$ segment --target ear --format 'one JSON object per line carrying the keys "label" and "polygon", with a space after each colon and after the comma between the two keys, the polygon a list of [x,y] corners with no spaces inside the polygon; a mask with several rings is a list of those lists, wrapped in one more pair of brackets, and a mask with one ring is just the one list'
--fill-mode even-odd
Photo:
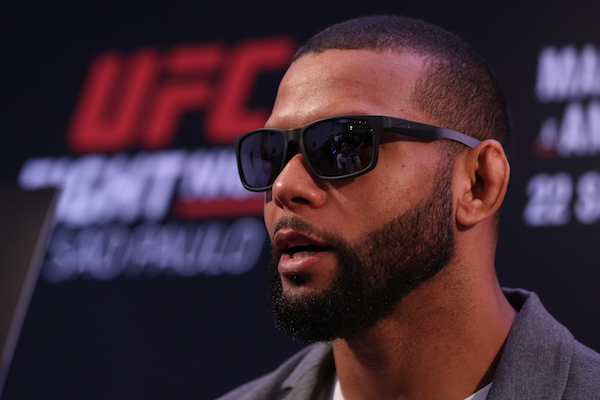
{"label": "ear", "polygon": [[485,220],[496,213],[502,204],[507,190],[510,173],[510,166],[502,146],[498,141],[489,139],[482,142],[476,147],[467,151],[462,157],[458,158],[455,167],[455,192],[457,196],[456,215],[457,223],[464,226],[469,226]]}

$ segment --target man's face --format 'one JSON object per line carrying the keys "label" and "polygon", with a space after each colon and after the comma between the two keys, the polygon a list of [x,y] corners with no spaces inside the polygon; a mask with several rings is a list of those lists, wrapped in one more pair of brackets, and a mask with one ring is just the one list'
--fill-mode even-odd
{"label": "man's face", "polygon": [[[410,140],[394,134],[382,134],[378,165],[373,171],[354,179],[338,182],[326,182],[312,176],[300,154],[292,158],[274,182],[272,192],[265,194],[265,221],[274,247],[273,270],[274,309],[282,326],[301,339],[312,341],[345,337],[373,325],[396,309],[400,298],[440,270],[451,259],[453,244],[451,166],[439,150],[440,143]],[[318,55],[307,55],[294,62],[282,80],[273,112],[266,126],[293,129],[321,118],[352,114],[387,115],[431,124],[422,113],[412,107],[409,98],[422,66],[421,59],[405,54],[379,53],[363,50],[330,50]],[[319,330],[328,320],[333,325],[324,332]],[[371,317],[369,321],[356,321],[363,313]],[[300,320],[301,312],[307,320]],[[315,315],[321,309],[325,314]]]}

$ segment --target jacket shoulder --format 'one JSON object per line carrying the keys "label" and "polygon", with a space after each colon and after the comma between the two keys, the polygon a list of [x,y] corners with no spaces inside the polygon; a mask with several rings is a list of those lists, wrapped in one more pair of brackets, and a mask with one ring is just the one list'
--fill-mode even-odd
{"label": "jacket shoulder", "polygon": [[575,342],[571,362],[568,378],[565,389],[565,399],[600,399],[600,354],[589,348],[579,342]]}

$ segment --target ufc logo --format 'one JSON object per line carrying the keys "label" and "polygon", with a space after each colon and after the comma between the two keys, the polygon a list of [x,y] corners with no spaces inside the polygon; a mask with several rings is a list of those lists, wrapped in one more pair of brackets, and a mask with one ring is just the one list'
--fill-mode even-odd
{"label": "ufc logo", "polygon": [[245,40],[232,48],[228,48],[222,43],[214,43],[178,46],[163,52],[151,48],[140,50],[128,56],[116,51],[101,54],[93,61],[68,131],[68,141],[71,148],[79,153],[124,151],[131,148],[158,149],[167,147],[173,140],[180,120],[183,114],[190,111],[205,111],[202,130],[205,138],[215,145],[229,145],[236,136],[243,132],[263,125],[269,114],[269,109],[249,109],[247,105],[257,78],[261,73],[286,69],[297,47],[292,39],[284,37]]}

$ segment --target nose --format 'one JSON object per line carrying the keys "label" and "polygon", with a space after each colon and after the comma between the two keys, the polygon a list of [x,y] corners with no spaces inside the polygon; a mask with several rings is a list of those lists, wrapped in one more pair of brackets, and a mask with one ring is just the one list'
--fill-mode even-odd
{"label": "nose", "polygon": [[325,182],[316,177],[311,173],[306,161],[301,153],[297,153],[293,155],[275,180],[272,187],[272,195],[274,203],[281,208],[286,208],[292,211],[298,211],[298,209],[304,207],[317,208],[322,206],[326,198]]}

